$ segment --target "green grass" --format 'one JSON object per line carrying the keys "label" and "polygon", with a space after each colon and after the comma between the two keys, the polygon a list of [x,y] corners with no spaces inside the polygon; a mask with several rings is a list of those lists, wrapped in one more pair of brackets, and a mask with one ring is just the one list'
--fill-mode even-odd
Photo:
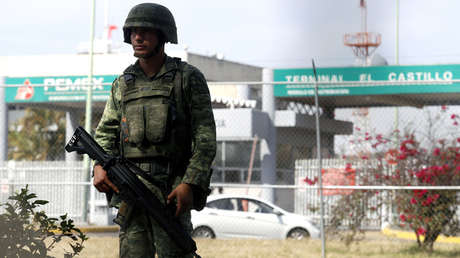
{"label": "green grass", "polygon": [[[321,241],[317,239],[297,241],[298,240],[276,240],[234,239],[218,239],[214,240],[200,239],[197,240],[198,252],[203,258],[249,257],[251,258],[288,257],[321,257]],[[460,244],[435,243],[434,252],[430,254],[420,251],[417,247],[415,241],[402,240],[388,237],[378,233],[373,232],[366,234],[365,240],[347,247],[342,242],[335,240],[328,240],[326,243],[326,257],[331,258],[362,258],[366,257],[383,258],[383,257],[400,258],[426,257],[433,258],[460,257]],[[114,237],[93,237],[88,240],[82,253],[79,257],[110,258],[118,257],[118,239]],[[59,253],[55,253],[56,257],[64,257]]]}

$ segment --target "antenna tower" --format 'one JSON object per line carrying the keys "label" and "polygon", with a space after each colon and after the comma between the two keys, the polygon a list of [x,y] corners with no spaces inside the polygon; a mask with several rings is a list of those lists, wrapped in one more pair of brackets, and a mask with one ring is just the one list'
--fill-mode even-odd
{"label": "antenna tower", "polygon": [[361,32],[353,33],[348,33],[344,35],[344,45],[351,47],[354,53],[357,58],[363,61],[363,65],[366,66],[370,65],[370,58],[376,49],[381,43],[381,36],[379,33],[367,32],[367,7],[366,0],[360,0],[361,16],[362,19],[361,24]]}

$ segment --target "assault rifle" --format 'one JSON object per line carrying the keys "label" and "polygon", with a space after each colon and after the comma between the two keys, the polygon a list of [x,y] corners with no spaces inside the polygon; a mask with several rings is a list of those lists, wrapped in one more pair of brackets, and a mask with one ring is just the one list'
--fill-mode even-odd
{"label": "assault rifle", "polygon": [[165,231],[174,242],[186,253],[193,253],[196,257],[200,257],[196,253],[197,248],[195,242],[187,232],[183,228],[178,219],[174,217],[174,212],[170,207],[163,204],[144,184],[136,175],[144,175],[145,172],[132,163],[122,158],[113,156],[107,153],[82,127],[78,127],[75,131],[72,137],[65,147],[66,152],[71,152],[76,151],[80,154],[87,154],[90,158],[99,162],[107,172],[108,177],[120,191],[119,194],[122,200],[128,203],[142,206],[156,221]]}

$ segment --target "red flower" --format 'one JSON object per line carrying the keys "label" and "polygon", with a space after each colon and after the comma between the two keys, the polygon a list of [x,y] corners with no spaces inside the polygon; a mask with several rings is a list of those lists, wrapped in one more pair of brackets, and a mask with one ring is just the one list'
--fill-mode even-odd
{"label": "red flower", "polygon": [[453,113],[451,116],[451,119],[455,119],[456,117],[455,113],[454,115]]}
{"label": "red flower", "polygon": [[418,227],[416,234],[419,235],[425,235],[426,231],[424,228],[420,227],[419,229]]}
{"label": "red flower", "polygon": [[319,178],[315,177],[314,180],[310,180],[307,176],[303,181],[310,185],[312,185],[316,184],[316,183],[318,179]]}
{"label": "red flower", "polygon": [[405,222],[407,218],[406,217],[404,214],[401,214],[400,217],[401,221],[404,222]]}
{"label": "red flower", "polygon": [[404,160],[408,157],[406,156],[408,155],[402,154],[398,156],[398,159],[403,160]]}
{"label": "red flower", "polygon": [[434,157],[435,156],[439,156],[440,154],[440,149],[439,148],[435,148],[433,152]]}
{"label": "red flower", "polygon": [[410,201],[411,203],[412,204],[416,204],[417,202],[417,201],[413,196],[413,199],[412,197]]}
{"label": "red flower", "polygon": [[[415,142],[413,139],[410,139],[403,141],[400,146],[400,151],[406,156],[414,156],[416,153],[417,155],[417,150],[414,148]],[[411,147],[413,148],[410,148]]]}
{"label": "red flower", "polygon": [[429,197],[428,195],[427,199],[422,202],[422,206],[426,206],[430,205],[433,201],[433,200],[430,195]]}
{"label": "red flower", "polygon": [[345,167],[345,171],[348,173],[350,173],[354,172],[354,169],[352,169],[352,164],[351,163],[347,163]]}
{"label": "red flower", "polygon": [[447,110],[447,106],[443,105],[442,104],[441,108],[443,111]]}
{"label": "red flower", "polygon": [[426,189],[422,189],[424,190],[413,190],[414,194],[415,197],[419,198],[423,197],[424,194],[428,192]]}
{"label": "red flower", "polygon": [[412,156],[415,156],[417,154],[417,150],[416,149],[412,149],[408,151],[408,154]]}
{"label": "red flower", "polygon": [[445,172],[449,170],[450,166],[449,168],[449,164],[445,164],[441,167],[442,173],[443,171],[445,175]]}

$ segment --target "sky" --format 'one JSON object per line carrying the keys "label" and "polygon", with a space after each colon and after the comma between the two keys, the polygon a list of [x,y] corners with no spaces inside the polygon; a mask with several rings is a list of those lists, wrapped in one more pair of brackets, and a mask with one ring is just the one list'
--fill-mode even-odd
{"label": "sky", "polygon": [[[353,65],[355,59],[352,50],[343,44],[343,37],[345,33],[361,31],[361,11],[358,0],[209,0],[169,0],[167,1],[153,1],[169,7],[175,17],[178,30],[179,45],[173,47],[167,46],[167,50],[187,47],[190,52],[208,55],[219,53],[227,60],[270,68],[296,68],[311,67],[311,59],[314,58],[317,66],[332,67]],[[15,0],[2,2],[0,13],[1,28],[0,56],[58,54],[76,54],[79,43],[90,40],[90,20],[91,0]],[[400,19],[399,26],[399,65],[460,63],[460,34],[457,29],[460,22],[460,0],[399,0]],[[392,66],[397,63],[396,50],[396,10],[397,0],[368,0],[367,28],[371,32],[379,32],[382,36],[382,43],[375,52],[381,56]],[[126,0],[109,0],[108,22],[119,27],[113,33],[114,44],[121,46],[120,51],[129,52],[130,48],[122,42],[122,27],[127,14],[133,6],[146,1]],[[104,0],[96,0],[96,14],[95,37],[103,37],[104,21]]]}

